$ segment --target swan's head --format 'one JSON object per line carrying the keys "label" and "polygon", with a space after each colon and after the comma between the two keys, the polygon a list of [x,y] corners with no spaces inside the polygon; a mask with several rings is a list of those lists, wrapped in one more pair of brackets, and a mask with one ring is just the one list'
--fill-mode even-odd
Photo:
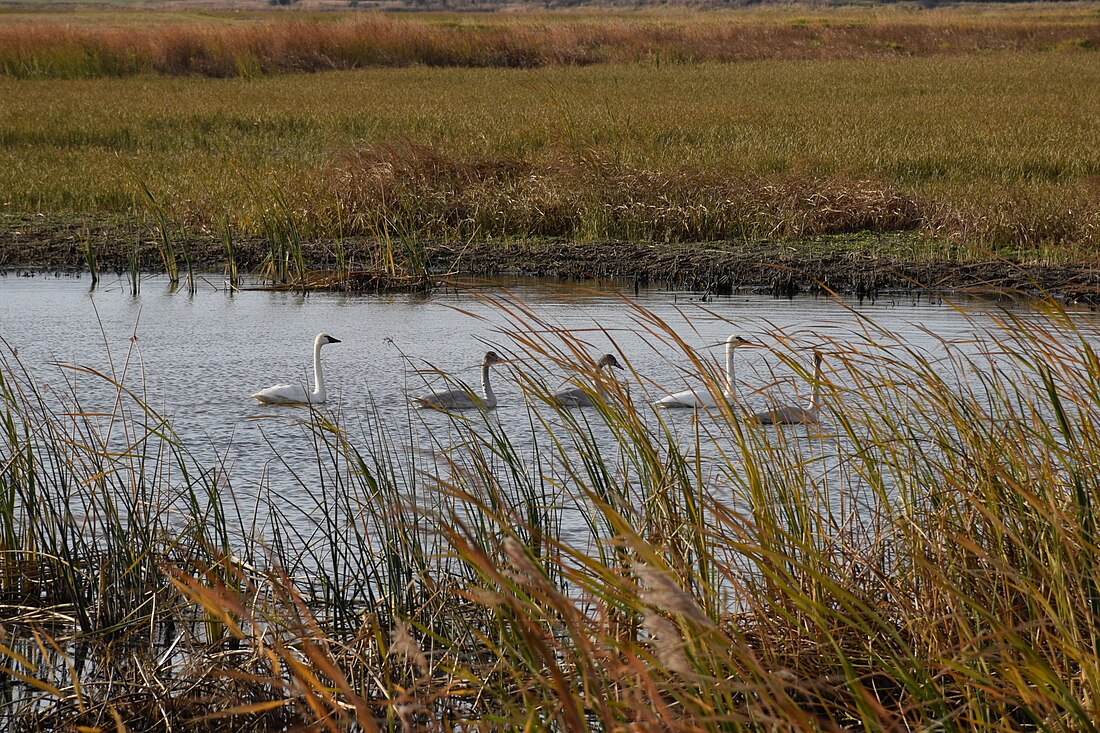
{"label": "swan's head", "polygon": [[727,339],[726,343],[728,348],[733,348],[741,346],[757,346],[759,345],[737,334],[731,334]]}
{"label": "swan's head", "polygon": [[483,365],[488,366],[505,362],[506,361],[493,351],[489,351],[484,354]]}
{"label": "swan's head", "polygon": [[598,368],[602,368],[606,366],[620,369],[624,369],[613,354],[608,353],[604,355],[598,360],[597,365]]}
{"label": "swan's head", "polygon": [[321,346],[326,344],[339,343],[341,342],[338,338],[333,337],[326,333],[320,333],[316,339],[316,345]]}

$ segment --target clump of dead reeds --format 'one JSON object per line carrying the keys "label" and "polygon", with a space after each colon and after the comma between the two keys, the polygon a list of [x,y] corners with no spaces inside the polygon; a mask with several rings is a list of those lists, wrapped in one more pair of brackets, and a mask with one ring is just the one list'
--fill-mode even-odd
{"label": "clump of dead reeds", "polygon": [[840,179],[816,180],[789,176],[751,177],[683,168],[671,171],[644,170],[618,163],[594,152],[535,160],[496,158],[457,159],[428,146],[407,144],[382,146],[350,155],[332,174],[332,189],[351,232],[362,233],[397,228],[427,239],[555,237],[671,242],[729,239],[791,239],[846,232],[911,230],[921,225],[921,206],[888,183]]}
{"label": "clump of dead reeds", "polygon": [[1029,258],[1036,251],[1076,246],[1081,254],[1092,251],[1100,231],[1095,193],[1086,185],[1067,201],[1064,194],[1009,187],[979,191],[964,200],[906,193],[905,188],[887,180],[862,180],[836,176],[824,178],[791,174],[757,175],[682,167],[670,170],[648,170],[626,165],[593,151],[528,159],[451,156],[433,147],[407,143],[382,145],[350,154],[329,173],[331,194],[347,217],[348,232],[361,233],[398,230],[418,239],[524,238],[561,237],[576,240],[609,240],[661,242],[793,240],[844,233],[910,231],[917,236],[962,247],[973,253],[1003,252],[1009,256]]}

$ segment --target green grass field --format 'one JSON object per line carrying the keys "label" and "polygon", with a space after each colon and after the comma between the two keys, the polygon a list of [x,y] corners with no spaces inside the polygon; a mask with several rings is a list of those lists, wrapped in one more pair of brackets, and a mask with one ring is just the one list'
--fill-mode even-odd
{"label": "green grass field", "polygon": [[433,237],[521,237],[551,235],[578,238],[708,239],[740,236],[792,238],[835,231],[910,229],[949,246],[1068,249],[1072,257],[1093,255],[1100,218],[1100,69],[1093,53],[1054,52],[912,59],[722,64],[621,64],[529,69],[399,68],[226,79],[153,76],[67,80],[0,79],[0,204],[7,213],[144,212],[143,183],[182,223],[208,227],[226,215],[241,231],[256,232],[276,193],[286,198],[309,237],[396,230]]}
{"label": "green grass field", "polygon": [[821,234],[902,232],[930,257],[948,260],[1004,255],[1027,262],[1091,262],[1100,238],[1100,63],[1100,15],[1088,4],[935,10],[767,8],[738,13],[656,12],[383,15],[379,14],[90,10],[6,12],[0,41],[0,212],[58,219],[111,214],[140,220],[153,215],[145,189],[183,232],[210,232],[226,223],[243,236],[263,235],[276,208],[306,238],[361,236],[469,241],[557,237],[575,240],[709,241],[718,239],[793,242]]}

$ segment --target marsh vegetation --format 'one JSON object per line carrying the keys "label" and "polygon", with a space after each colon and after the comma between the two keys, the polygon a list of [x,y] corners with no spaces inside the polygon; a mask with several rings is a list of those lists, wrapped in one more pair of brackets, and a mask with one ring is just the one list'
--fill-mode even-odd
{"label": "marsh vegetation", "polygon": [[[801,15],[792,10],[742,14],[437,16],[232,21],[209,18],[133,25],[127,14],[95,15],[67,31],[42,13],[9,25],[0,91],[6,105],[0,123],[0,196],[13,246],[71,217],[124,217],[144,240],[160,223],[142,189],[147,188],[183,234],[216,239],[228,224],[237,239],[262,238],[277,249],[281,240],[321,243],[334,260],[345,242],[388,241],[398,254],[427,241],[485,247],[520,241],[696,243],[718,240],[761,243],[760,253],[798,251],[807,237],[855,233],[868,237],[866,249],[911,258],[963,263],[1003,256],[1020,263],[1091,263],[1100,226],[1096,36],[1098,23],[1087,7],[1050,11],[1026,8],[979,12],[834,11]],[[266,48],[284,60],[237,61],[210,77],[201,68],[160,66],[155,51],[177,59],[234,58]],[[523,62],[460,59],[460,49],[484,54],[523,43],[566,54]],[[332,42],[380,54],[345,63]],[[94,67],[114,55],[135,61],[135,68]],[[569,57],[573,48],[595,49],[590,59]],[[332,64],[306,64],[311,53]]]}
{"label": "marsh vegetation", "polygon": [[[13,343],[0,358],[0,716],[10,730],[457,730],[778,730],[912,729],[1093,731],[1100,712],[1100,602],[1096,512],[1100,383],[1096,328],[1052,302],[1005,314],[965,339],[939,341],[936,357],[862,315],[859,347],[824,334],[825,374],[816,380],[794,335],[777,331],[770,356],[822,390],[821,425],[776,428],[749,421],[741,399],[682,418],[654,413],[637,385],[659,388],[612,344],[630,379],[599,377],[588,337],[545,320],[532,305],[500,295],[506,363],[495,376],[527,396],[520,430],[481,413],[427,416],[408,409],[400,426],[371,407],[301,410],[292,456],[262,441],[260,476],[242,475],[224,447],[180,436],[143,384],[136,342],[102,362],[28,364]],[[67,27],[49,13],[7,14],[0,32],[0,266],[20,247],[59,251],[99,278],[116,268],[139,309],[143,272],[154,268],[194,294],[204,264],[217,264],[230,293],[249,276],[274,289],[417,287],[461,266],[464,254],[536,241],[583,247],[638,246],[654,261],[680,243],[750,243],[765,261],[817,246],[829,256],[1084,265],[1094,262],[1100,223],[1100,67],[1095,63],[1098,20],[1091,6],[960,12],[785,11],[721,14],[247,18],[83,12]],[[658,315],[623,300],[646,349],[675,357],[683,375],[721,394],[713,364]],[[575,410],[549,399],[564,373],[595,405]],[[305,508],[281,501],[271,475],[288,476]]]}
{"label": "marsh vegetation", "polygon": [[[375,415],[303,410],[297,429],[314,458],[292,473],[313,498],[309,525],[282,510],[220,461],[204,462],[143,399],[129,356],[117,355],[111,374],[89,375],[115,396],[108,410],[83,404],[79,391],[52,391],[9,350],[0,365],[3,405],[2,492],[5,712],[11,728],[272,730],[293,724],[339,730],[455,728],[606,730],[630,724],[664,730],[897,728],[935,723],[962,730],[1041,729],[1090,730],[1097,713],[1095,492],[1100,371],[1093,327],[1050,304],[1036,313],[1007,313],[972,340],[942,342],[934,355],[864,321],[862,345],[817,338],[827,357],[820,425],[773,428],[746,421],[740,401],[676,422],[657,413],[623,380],[605,379],[586,410],[556,406],[548,397],[563,370],[585,385],[597,378],[588,344],[540,319],[537,309],[504,296],[492,302],[507,318],[512,357],[528,357],[506,374],[530,399],[526,432],[508,429],[488,415],[431,416],[439,442],[407,443]],[[718,392],[723,386],[709,364],[660,319],[636,307],[640,335]],[[809,381],[800,338],[777,335],[774,357]]]}

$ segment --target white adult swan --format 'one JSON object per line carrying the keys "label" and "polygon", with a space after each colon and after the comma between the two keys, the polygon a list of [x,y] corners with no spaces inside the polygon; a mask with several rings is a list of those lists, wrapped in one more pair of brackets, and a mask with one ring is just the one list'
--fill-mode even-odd
{"label": "white adult swan", "polygon": [[[666,395],[652,404],[656,407],[665,408],[697,408],[701,407],[710,408],[717,407],[718,403],[711,390],[688,390]],[[728,337],[726,344],[725,382],[722,394],[726,400],[731,400],[734,395],[734,352],[737,347],[745,345],[755,346],[755,344],[735,334]]]}
{"label": "white adult swan", "polygon": [[[591,394],[579,386],[575,386],[557,392],[550,396],[550,401],[558,407],[584,407],[593,405]],[[604,368],[612,368],[623,369],[613,354],[606,353],[596,363],[597,371]],[[606,391],[598,374],[594,381],[596,394],[602,400],[606,401],[607,397]]]}
{"label": "white adult swan", "polygon": [[301,404],[320,404],[325,402],[327,395],[320,359],[320,351],[322,346],[332,343],[340,343],[340,340],[321,332],[315,339],[313,349],[314,381],[315,387],[312,393],[308,392],[301,385],[279,384],[265,389],[250,395],[262,404],[290,405]]}
{"label": "white adult swan", "polygon": [[430,394],[414,398],[420,409],[428,408],[440,410],[461,410],[472,409],[489,410],[494,408],[497,404],[497,399],[491,387],[489,379],[489,370],[492,365],[505,362],[502,358],[492,351],[487,351],[484,356],[482,364],[482,395],[477,395],[469,387],[457,388],[442,392],[434,392]]}
{"label": "white adult swan", "polygon": [[790,405],[781,405],[769,410],[760,411],[754,414],[753,418],[765,425],[794,424],[808,424],[817,423],[819,419],[821,378],[822,374],[821,365],[824,357],[818,352],[814,352],[813,390],[806,407]]}

